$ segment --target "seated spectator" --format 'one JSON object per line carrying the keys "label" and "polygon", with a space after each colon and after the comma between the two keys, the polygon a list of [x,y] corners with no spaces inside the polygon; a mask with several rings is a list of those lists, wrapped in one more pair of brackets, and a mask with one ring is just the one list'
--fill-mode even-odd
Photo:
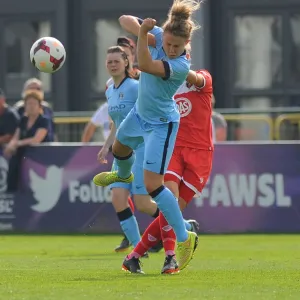
{"label": "seated spectator", "polygon": [[41,143],[50,141],[49,134],[49,119],[41,114],[42,97],[40,93],[36,91],[27,91],[24,95],[24,104],[25,112],[19,123],[18,127],[15,132],[13,137],[3,152],[6,156],[10,156],[7,180],[7,192],[13,192],[17,191],[19,180],[19,176],[22,159],[24,156],[24,152],[27,146],[34,145]]}
{"label": "seated spectator", "polygon": [[[22,99],[24,99],[25,94],[29,91],[34,91],[39,92],[43,100],[42,99],[41,106],[41,110],[42,114],[50,120],[49,134],[50,138],[52,135],[52,140],[54,140],[55,133],[54,114],[52,109],[50,105],[47,101],[44,100],[44,92],[41,80],[40,80],[36,78],[29,78],[24,84],[24,85],[22,93]],[[14,106],[18,113],[21,117],[23,116],[25,111],[24,104],[24,100],[20,100]]]}
{"label": "seated spectator", "polygon": [[0,89],[0,149],[1,147],[2,149],[5,144],[9,143],[17,127],[19,119],[19,117],[15,111],[9,107],[6,103],[6,98],[4,93],[2,89]]}

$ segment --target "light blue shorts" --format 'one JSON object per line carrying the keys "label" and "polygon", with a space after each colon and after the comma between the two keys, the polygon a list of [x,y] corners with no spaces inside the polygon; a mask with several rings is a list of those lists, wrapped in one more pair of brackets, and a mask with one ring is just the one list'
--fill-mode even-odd
{"label": "light blue shorts", "polygon": [[144,142],[145,146],[143,164],[143,169],[159,174],[164,175],[168,166],[173,152],[177,134],[179,126],[179,122],[173,122],[158,124],[151,124],[141,119],[134,107],[120,125],[119,129],[118,129],[116,138],[123,144],[135,150]]}
{"label": "light blue shorts", "polygon": [[[110,188],[123,188],[129,190],[132,196],[133,195],[148,195],[148,193],[144,185],[144,174],[143,170],[144,150],[144,143],[141,143],[135,151],[135,161],[132,168],[132,171],[134,175],[134,180],[131,184],[121,183],[117,183],[119,182],[110,185]],[[113,172],[117,170],[117,166],[114,159],[112,168]]]}

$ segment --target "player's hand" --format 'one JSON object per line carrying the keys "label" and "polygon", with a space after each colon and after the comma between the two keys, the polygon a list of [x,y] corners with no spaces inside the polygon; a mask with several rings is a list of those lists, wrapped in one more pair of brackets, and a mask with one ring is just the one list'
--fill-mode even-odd
{"label": "player's hand", "polygon": [[106,157],[109,151],[110,150],[106,147],[102,147],[102,148],[99,152],[97,156],[97,160],[102,164],[107,164],[107,160]]}
{"label": "player's hand", "polygon": [[142,24],[141,26],[141,30],[144,32],[148,32],[152,30],[156,24],[156,20],[151,18],[147,18],[145,19],[144,19]]}

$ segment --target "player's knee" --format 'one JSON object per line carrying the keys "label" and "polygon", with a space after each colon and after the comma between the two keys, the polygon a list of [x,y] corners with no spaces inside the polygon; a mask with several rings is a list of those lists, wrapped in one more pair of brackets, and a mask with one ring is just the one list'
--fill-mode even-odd
{"label": "player's knee", "polygon": [[115,140],[114,145],[113,143],[112,150],[113,154],[120,157],[124,157],[129,155],[133,150],[130,148],[124,145],[117,140]]}
{"label": "player's knee", "polygon": [[150,182],[148,183],[145,182],[145,187],[148,193],[150,194],[157,189],[160,185],[157,185]]}
{"label": "player's knee", "polygon": [[165,181],[165,185],[175,196],[177,199],[179,196],[179,190],[178,183],[171,181],[167,181],[166,183]]}
{"label": "player's knee", "polygon": [[119,191],[113,190],[112,197],[112,203],[114,207],[117,212],[122,211],[128,207],[128,195]]}
{"label": "player's knee", "polygon": [[164,182],[163,175],[157,174],[156,173],[145,170],[144,175],[144,181],[145,187],[148,193],[150,194],[161,186],[162,186]]}
{"label": "player's knee", "polygon": [[144,213],[148,213],[149,209],[150,211],[151,205],[151,200],[149,196],[145,197],[144,196],[142,200],[141,198],[136,199],[135,197],[135,206],[137,210]]}

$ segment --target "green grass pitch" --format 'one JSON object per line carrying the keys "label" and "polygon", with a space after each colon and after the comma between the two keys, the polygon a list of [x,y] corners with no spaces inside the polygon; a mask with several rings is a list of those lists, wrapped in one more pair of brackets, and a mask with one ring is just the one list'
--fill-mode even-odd
{"label": "green grass pitch", "polygon": [[113,252],[113,248],[120,240],[120,236],[26,236],[2,235],[0,239],[0,299],[33,300],[79,300],[83,299],[96,300],[133,300],[137,299],[146,300],[169,300],[178,299],[182,300],[223,299],[261,299],[265,300],[282,299],[300,299],[300,235],[246,235],[200,236],[198,249],[193,260],[188,268],[177,275],[160,275],[164,257],[163,253],[151,254],[149,259],[143,259],[143,268],[147,275],[138,275],[128,274],[121,271],[121,264],[125,254],[117,254]]}

